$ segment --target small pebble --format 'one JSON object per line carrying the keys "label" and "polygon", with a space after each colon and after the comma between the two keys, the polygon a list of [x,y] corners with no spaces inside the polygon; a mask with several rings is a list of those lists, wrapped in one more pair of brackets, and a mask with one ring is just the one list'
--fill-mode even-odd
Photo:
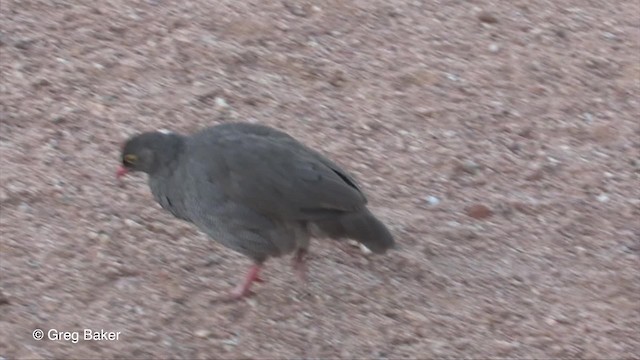
{"label": "small pebble", "polygon": [[27,204],[27,203],[23,202],[18,206],[19,211],[23,212],[25,213],[30,212],[31,207]]}
{"label": "small pebble", "polygon": [[597,197],[597,201],[604,203],[609,201],[609,196],[606,194],[602,194]]}
{"label": "small pebble", "polygon": [[493,214],[492,210],[486,206],[481,204],[476,204],[467,208],[466,211],[467,215],[475,219],[485,219],[491,217]]}
{"label": "small pebble", "polygon": [[104,244],[108,242],[110,239],[109,235],[108,235],[105,233],[99,233],[98,238],[100,242],[100,243]]}
{"label": "small pebble", "polygon": [[540,180],[544,178],[545,172],[543,168],[539,167],[532,169],[532,171],[525,178],[526,180],[531,181],[536,181]]}
{"label": "small pebble", "polygon": [[586,112],[582,114],[582,116],[583,120],[588,123],[592,123],[593,121],[593,115],[591,113],[587,112]]}
{"label": "small pebble", "polygon": [[489,47],[489,51],[492,53],[496,53],[500,50],[500,46],[498,44],[492,43]]}
{"label": "small pebble", "polygon": [[496,16],[491,13],[487,11],[483,11],[478,14],[478,18],[481,22],[490,24],[494,24],[498,22],[498,20]]}
{"label": "small pebble", "polygon": [[205,329],[201,329],[196,331],[195,331],[194,335],[197,337],[201,338],[205,338],[209,336],[210,334],[211,333],[207,330]]}
{"label": "small pebble", "polygon": [[589,251],[586,248],[579,246],[574,247],[574,248],[577,254],[581,256],[583,256]]}
{"label": "small pebble", "polygon": [[474,174],[477,173],[481,166],[474,161],[472,160],[465,160],[461,165],[462,170],[470,174]]}
{"label": "small pebble", "polygon": [[35,40],[29,39],[21,39],[14,44],[15,47],[21,50],[26,50],[30,48],[35,42]]}
{"label": "small pebble", "polygon": [[237,338],[230,338],[232,339],[227,339],[222,341],[223,344],[231,346],[235,346],[239,343],[238,342]]}
{"label": "small pebble", "polygon": [[216,106],[220,108],[224,108],[228,107],[228,103],[227,102],[224,98],[220,97],[216,97],[214,101],[215,101]]}
{"label": "small pebble", "polygon": [[506,341],[502,340],[494,340],[494,344],[493,344],[499,352],[500,353],[512,351],[518,348],[519,348],[520,344],[519,342]]}
{"label": "small pebble", "polygon": [[9,196],[6,190],[2,189],[0,189],[0,203],[3,202],[7,201],[9,198]]}
{"label": "small pebble", "polygon": [[437,205],[440,203],[440,199],[438,197],[434,196],[428,196],[426,199],[427,203],[432,206],[436,206]]}
{"label": "small pebble", "polygon": [[131,227],[138,227],[141,225],[136,222],[136,221],[129,219],[125,219],[124,222],[126,226]]}
{"label": "small pebble", "polygon": [[55,115],[51,117],[51,122],[55,124],[59,124],[64,122],[65,119],[64,116],[60,115]]}
{"label": "small pebble", "polygon": [[547,156],[547,159],[552,166],[555,166],[559,164],[560,162],[561,161],[557,159],[549,156]]}
{"label": "small pebble", "polygon": [[448,73],[446,75],[447,79],[451,80],[449,81],[453,81],[455,82],[459,81],[459,77],[457,75]]}
{"label": "small pebble", "polygon": [[[0,305],[9,304],[10,302],[8,298],[0,291]],[[0,360],[5,359],[1,357],[0,357]]]}

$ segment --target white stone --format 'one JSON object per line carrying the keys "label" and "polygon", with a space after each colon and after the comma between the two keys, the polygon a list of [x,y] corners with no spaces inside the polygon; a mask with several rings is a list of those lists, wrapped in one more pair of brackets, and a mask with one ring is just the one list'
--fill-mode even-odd
{"label": "white stone", "polygon": [[427,203],[432,206],[436,206],[437,205],[440,203],[440,199],[438,197],[434,196],[428,196],[426,199]]}
{"label": "white stone", "polygon": [[196,330],[194,334],[197,337],[201,338],[205,338],[209,336],[210,334],[210,332],[208,330],[204,329],[199,329],[201,330]]}
{"label": "white stone", "polygon": [[214,101],[215,101],[216,106],[221,107],[219,108],[224,108],[228,107],[228,104],[224,98],[220,97],[216,97]]}

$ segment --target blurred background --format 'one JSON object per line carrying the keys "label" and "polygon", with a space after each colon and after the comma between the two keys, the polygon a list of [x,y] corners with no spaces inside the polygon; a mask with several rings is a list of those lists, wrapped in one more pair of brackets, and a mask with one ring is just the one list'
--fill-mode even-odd
{"label": "blurred background", "polygon": [[[640,3],[636,1],[380,1],[374,0],[266,1],[54,1],[2,0],[0,10],[0,357],[6,359],[65,358],[430,358],[438,357],[573,358],[630,358],[640,354],[640,279],[637,269],[640,253]],[[129,178],[123,188],[114,180],[122,142],[133,133],[161,128],[188,133],[209,125],[233,121],[249,121],[278,127],[343,164],[364,185],[374,212],[390,226],[402,248],[383,257],[367,256],[332,242],[317,240],[312,245],[310,295],[303,298],[286,259],[271,260],[254,297],[233,304],[211,301],[238,282],[248,262],[158,208],[141,176]],[[34,329],[68,331],[121,331],[118,341],[35,341],[31,335]]]}

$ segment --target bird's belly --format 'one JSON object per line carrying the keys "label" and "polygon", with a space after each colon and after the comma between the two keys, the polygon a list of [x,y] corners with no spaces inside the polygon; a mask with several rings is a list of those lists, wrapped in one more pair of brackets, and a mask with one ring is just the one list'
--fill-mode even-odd
{"label": "bird's belly", "polygon": [[290,223],[284,224],[273,221],[249,210],[235,207],[226,211],[206,214],[200,213],[192,219],[199,229],[223,245],[255,259],[263,259],[280,256],[290,253],[300,247],[306,248],[308,244],[308,235],[306,231],[306,227],[296,223]]}

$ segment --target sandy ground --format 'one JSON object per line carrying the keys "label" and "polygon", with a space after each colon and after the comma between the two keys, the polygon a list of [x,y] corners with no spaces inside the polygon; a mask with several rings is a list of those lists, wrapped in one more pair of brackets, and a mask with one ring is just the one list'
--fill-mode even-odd
{"label": "sandy ground", "polygon": [[[576,358],[637,358],[640,353],[640,236],[640,10],[639,1],[388,1],[368,0],[307,2],[287,1],[54,1],[2,0],[0,16],[0,202],[1,206],[0,355],[3,359],[44,358],[431,358],[435,357]],[[240,280],[249,262],[162,211],[153,201],[143,176],[130,178],[122,188],[114,179],[120,145],[128,135],[160,127],[188,133],[207,125],[241,120],[277,126],[342,163],[362,182],[374,210],[391,228],[402,248],[383,257],[364,257],[357,249],[321,239],[314,241],[309,295],[305,298],[285,258],[271,261],[254,297],[235,304],[215,300]],[[104,330],[121,332],[118,341],[36,341],[31,338],[34,329],[65,331]]]}

